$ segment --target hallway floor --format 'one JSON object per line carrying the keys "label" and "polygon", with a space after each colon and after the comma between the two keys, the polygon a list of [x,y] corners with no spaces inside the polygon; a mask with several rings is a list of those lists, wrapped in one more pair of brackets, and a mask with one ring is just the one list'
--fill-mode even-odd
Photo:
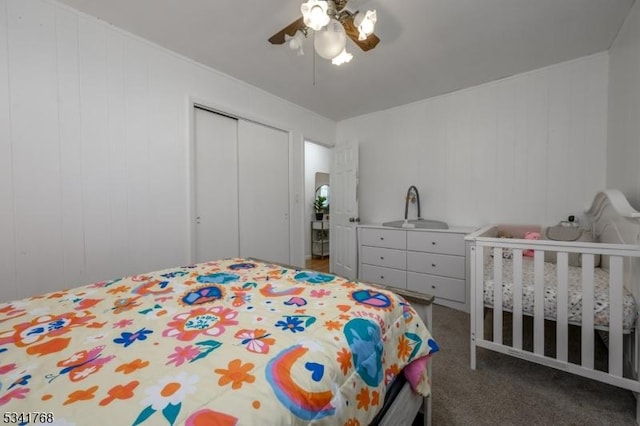
{"label": "hallway floor", "polygon": [[313,258],[306,261],[305,268],[316,271],[321,272],[329,273],[330,268],[330,264],[329,257],[323,258]]}

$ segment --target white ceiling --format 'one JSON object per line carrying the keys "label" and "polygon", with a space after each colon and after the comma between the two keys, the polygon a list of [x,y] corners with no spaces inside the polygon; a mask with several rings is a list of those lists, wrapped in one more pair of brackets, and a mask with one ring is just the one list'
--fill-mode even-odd
{"label": "white ceiling", "polygon": [[339,120],[412,102],[608,49],[635,0],[380,0],[358,1],[361,10],[376,8],[378,17],[376,32],[382,42],[374,49],[365,53],[349,40],[346,49],[355,55],[350,63],[338,67],[319,57],[314,58],[311,39],[305,40],[305,56],[298,56],[285,45],[275,46],[266,42],[270,36],[299,17],[301,0],[107,0],[58,0],[63,3],[108,22],[169,49],[329,118]]}

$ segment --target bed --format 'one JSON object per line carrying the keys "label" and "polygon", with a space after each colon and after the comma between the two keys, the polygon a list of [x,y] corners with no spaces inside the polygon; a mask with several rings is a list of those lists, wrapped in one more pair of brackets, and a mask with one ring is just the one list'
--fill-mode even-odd
{"label": "bed", "polygon": [[[639,353],[638,326],[638,311],[640,299],[640,214],[631,207],[622,193],[616,190],[598,192],[577,228],[573,223],[565,223],[556,229],[576,228],[575,235],[589,235],[588,240],[560,241],[544,238],[546,227],[514,224],[489,225],[467,236],[470,255],[471,289],[471,368],[476,369],[476,350],[480,347],[566,371],[630,390],[637,394],[640,390],[638,378]],[[601,341],[605,345],[605,367],[599,366],[596,347]],[[578,356],[570,360],[568,348],[577,348]],[[526,333],[531,333],[532,345],[522,344]],[[532,234],[542,235],[542,239],[525,239]],[[568,333],[572,326],[580,329],[577,334]],[[545,322],[550,322],[554,328],[545,331]],[[555,336],[555,341],[545,338],[545,332]],[[640,402],[635,416],[640,419]]]}
{"label": "bed", "polygon": [[[417,311],[405,298],[381,288],[331,275],[250,259],[225,259],[92,284],[0,305],[0,404],[4,423],[23,424],[52,423],[68,425],[93,424],[143,425],[319,424],[343,425],[394,424],[397,414],[425,407],[430,391],[427,363],[438,347]],[[401,395],[391,402],[386,395]]]}

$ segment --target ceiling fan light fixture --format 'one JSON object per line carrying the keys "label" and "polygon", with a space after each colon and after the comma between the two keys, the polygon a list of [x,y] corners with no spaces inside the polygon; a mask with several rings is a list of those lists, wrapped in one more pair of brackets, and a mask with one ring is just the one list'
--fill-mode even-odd
{"label": "ceiling fan light fixture", "polygon": [[335,65],[339,66],[343,64],[343,63],[347,63],[350,62],[353,57],[353,55],[352,54],[347,52],[346,49],[343,49],[342,52],[332,59],[332,63]]}
{"label": "ceiling fan light fixture", "polygon": [[329,23],[323,29],[315,32],[314,41],[314,47],[319,56],[328,60],[332,60],[337,56],[345,49],[347,38],[345,30],[341,23],[335,19],[331,19]]}
{"label": "ceiling fan light fixture", "polygon": [[304,55],[303,48],[304,38],[308,38],[311,29],[313,32],[313,47],[318,56],[331,61],[337,65],[349,62],[353,56],[345,50],[348,38],[364,52],[369,51],[377,46],[381,39],[373,32],[377,19],[376,10],[370,10],[360,13],[357,9],[358,0],[302,0],[300,6],[301,16],[297,19],[268,38],[268,42],[275,45],[287,44],[290,49],[296,51],[297,55]]}
{"label": "ceiling fan light fixture", "polygon": [[308,0],[308,2],[302,3],[301,8],[304,24],[308,27],[316,31],[318,31],[328,24],[330,20],[328,13],[328,2],[324,0]]}
{"label": "ceiling fan light fixture", "polygon": [[362,13],[358,13],[354,19],[354,24],[357,28],[359,33],[358,40],[363,41],[370,35],[374,32],[375,28],[375,24],[377,21],[377,17],[376,10],[369,10],[363,15]]}

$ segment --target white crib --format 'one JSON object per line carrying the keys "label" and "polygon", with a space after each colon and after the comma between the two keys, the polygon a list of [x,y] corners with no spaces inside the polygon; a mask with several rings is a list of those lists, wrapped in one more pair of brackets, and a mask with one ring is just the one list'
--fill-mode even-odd
{"label": "white crib", "polygon": [[[607,190],[597,194],[590,209],[586,213],[587,223],[580,224],[590,228],[597,242],[572,242],[522,239],[526,231],[540,231],[540,226],[510,225],[496,225],[484,227],[466,237],[470,244],[471,322],[471,368],[476,369],[476,348],[481,347],[552,367],[631,390],[637,396],[640,391],[639,366],[638,310],[640,301],[640,214],[629,205],[623,194],[615,190]],[[608,354],[608,367],[597,369],[594,362],[594,348],[599,337],[605,341]],[[579,326],[579,362],[569,361],[569,326]],[[555,322],[555,351],[545,348],[545,320]],[[523,324],[524,320],[532,322],[532,344],[523,345]],[[581,267],[569,266],[569,253],[577,253],[581,258]],[[557,252],[556,265],[545,262],[545,252]],[[497,238],[499,231],[509,231],[515,238]],[[512,259],[503,259],[503,249],[511,249]],[[504,325],[512,327],[512,332],[503,339]],[[523,256],[524,250],[534,250],[532,258]],[[594,261],[600,255],[600,267],[594,267]],[[640,421],[640,402],[635,417]]]}

